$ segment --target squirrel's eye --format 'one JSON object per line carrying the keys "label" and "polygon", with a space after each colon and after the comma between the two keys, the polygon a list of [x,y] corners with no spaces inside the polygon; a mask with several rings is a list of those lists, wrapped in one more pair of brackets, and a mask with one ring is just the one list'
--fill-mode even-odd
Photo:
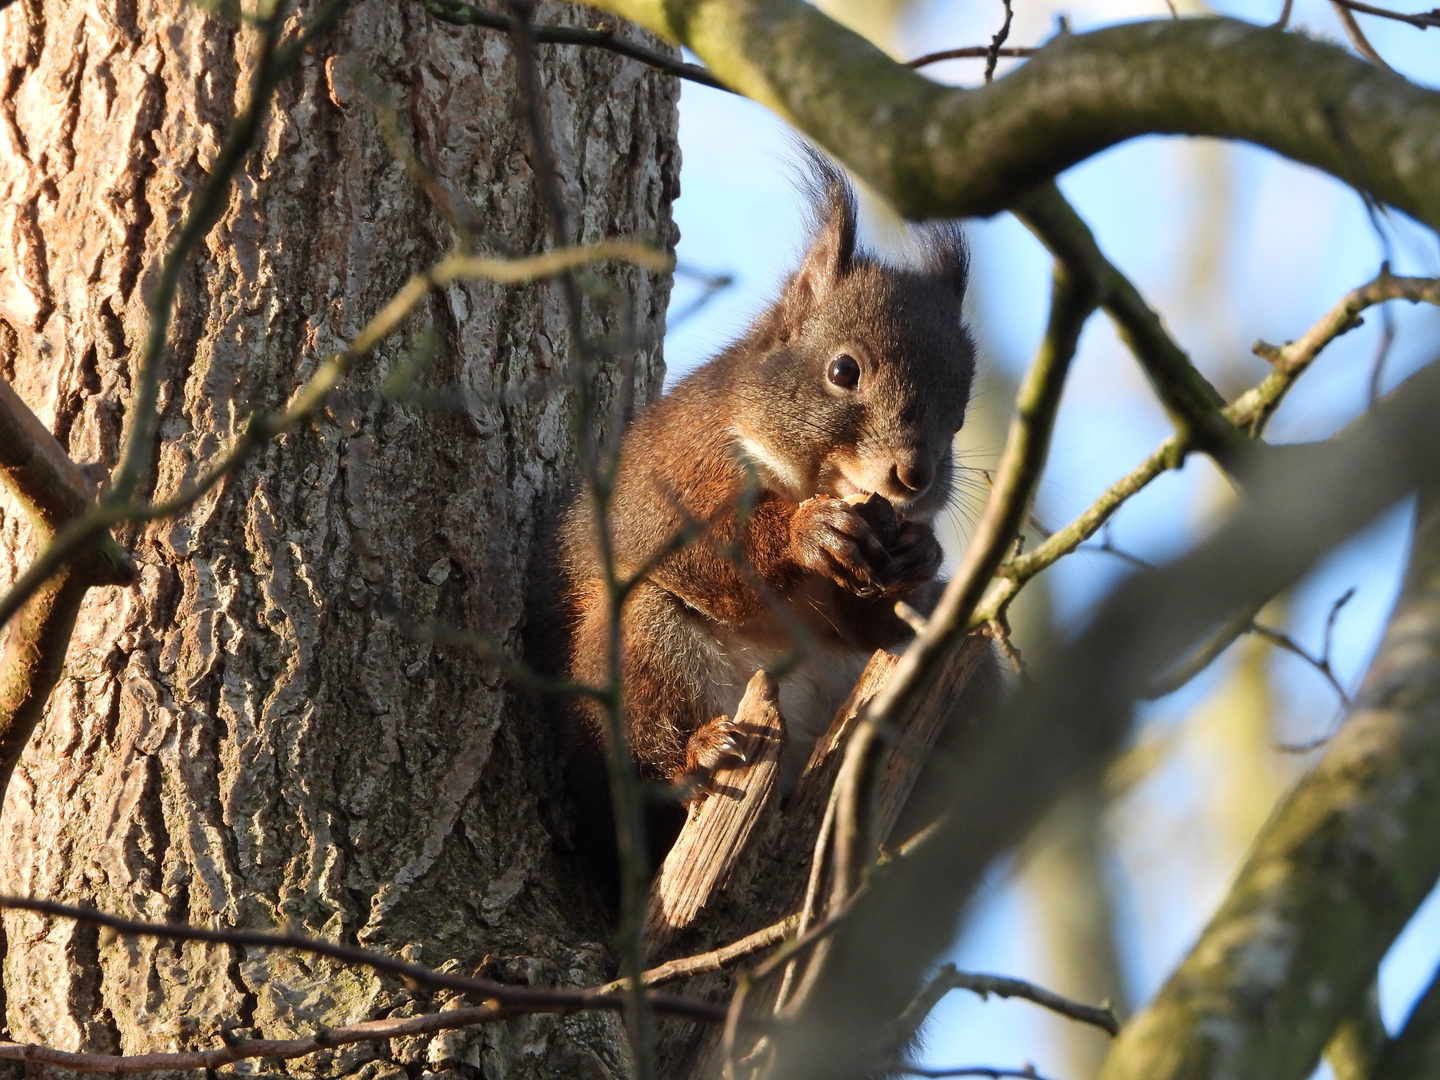
{"label": "squirrel's eye", "polygon": [[840,354],[832,360],[829,366],[827,376],[830,382],[835,385],[847,389],[852,389],[858,384],[861,372],[859,363],[851,356],[847,354]]}

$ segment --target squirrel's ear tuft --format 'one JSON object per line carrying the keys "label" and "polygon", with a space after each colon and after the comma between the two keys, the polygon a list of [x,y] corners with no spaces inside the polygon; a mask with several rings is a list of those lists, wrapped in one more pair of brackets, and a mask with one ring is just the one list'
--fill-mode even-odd
{"label": "squirrel's ear tuft", "polygon": [[959,297],[963,297],[967,287],[969,267],[969,251],[961,227],[954,221],[923,226],[919,234],[924,253],[924,266],[927,273],[949,284]]}
{"label": "squirrel's ear tuft", "polygon": [[813,219],[811,240],[801,264],[786,289],[784,303],[792,328],[797,330],[814,306],[823,302],[838,282],[850,272],[856,254],[857,215],[855,194],[843,172],[819,151],[805,143],[797,147],[803,156],[805,168],[803,187],[810,199]]}

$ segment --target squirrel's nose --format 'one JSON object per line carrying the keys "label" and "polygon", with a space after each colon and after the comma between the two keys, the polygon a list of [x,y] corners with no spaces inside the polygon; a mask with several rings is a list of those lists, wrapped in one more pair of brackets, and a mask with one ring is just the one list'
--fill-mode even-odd
{"label": "squirrel's nose", "polygon": [[897,461],[892,468],[892,476],[900,488],[909,494],[911,498],[917,497],[929,487],[934,478],[935,472],[935,465],[922,455],[915,456]]}

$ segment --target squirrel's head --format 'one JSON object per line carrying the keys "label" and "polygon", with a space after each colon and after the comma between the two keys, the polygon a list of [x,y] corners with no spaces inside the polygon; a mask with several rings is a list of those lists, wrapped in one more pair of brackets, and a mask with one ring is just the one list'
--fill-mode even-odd
{"label": "squirrel's head", "polygon": [[734,373],[738,403],[734,430],[745,454],[755,463],[765,485],[797,500],[819,494],[839,496],[876,492],[911,516],[931,514],[948,500],[952,468],[952,439],[963,423],[974,371],[974,347],[960,317],[967,279],[968,253],[961,234],[953,224],[917,229],[922,258],[915,267],[888,266],[857,247],[855,195],[841,173],[817,154],[810,154],[815,227],[799,269],[789,278],[778,301],[762,315],[738,350],[746,358]]}

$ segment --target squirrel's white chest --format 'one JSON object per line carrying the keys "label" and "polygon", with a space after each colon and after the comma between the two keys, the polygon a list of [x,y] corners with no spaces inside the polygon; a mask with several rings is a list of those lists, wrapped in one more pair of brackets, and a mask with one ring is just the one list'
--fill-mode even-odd
{"label": "squirrel's white chest", "polygon": [[[837,708],[843,703],[869,660],[870,653],[858,649],[816,646],[780,680],[779,707],[785,724],[786,742],[781,758],[780,787],[783,794],[792,790],[816,740],[827,730]],[[710,710],[715,714],[733,716],[749,680],[756,671],[786,659],[786,650],[737,638],[723,643],[713,654],[706,678]]]}

